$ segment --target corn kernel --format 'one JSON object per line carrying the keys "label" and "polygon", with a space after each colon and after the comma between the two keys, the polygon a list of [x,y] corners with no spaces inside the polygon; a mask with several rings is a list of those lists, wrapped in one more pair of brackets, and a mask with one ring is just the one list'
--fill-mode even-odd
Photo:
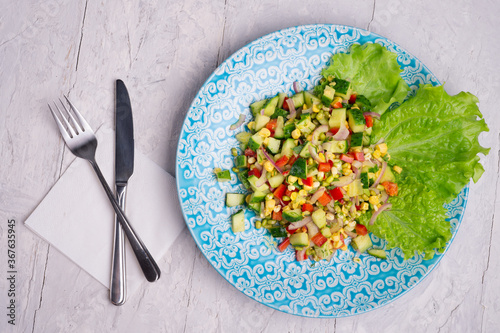
{"label": "corn kernel", "polygon": [[359,264],[361,264],[362,261],[361,260],[359,257],[355,257],[354,259],[353,257],[353,261]]}
{"label": "corn kernel", "polygon": [[337,97],[334,98],[331,104],[333,105],[334,104],[338,102],[342,102],[342,98],[337,96]]}
{"label": "corn kernel", "polygon": [[378,149],[374,151],[372,155],[374,158],[378,159],[382,156],[381,155],[380,149],[379,151]]}
{"label": "corn kernel", "polygon": [[292,184],[296,182],[298,179],[298,178],[292,175],[288,176],[288,182]]}
{"label": "corn kernel", "polygon": [[256,159],[253,157],[249,157],[248,159],[248,163],[251,164],[255,163]]}
{"label": "corn kernel", "polygon": [[313,188],[317,188],[322,184],[318,181],[314,181],[316,182],[313,182]]}
{"label": "corn kernel", "polygon": [[303,185],[303,183],[302,179],[299,178],[298,180],[298,184],[301,185]]}
{"label": "corn kernel", "polygon": [[399,174],[402,172],[402,168],[398,166],[394,166],[393,169],[393,170]]}
{"label": "corn kernel", "polygon": [[341,248],[343,251],[347,251],[348,247],[347,249],[347,245],[344,244]]}
{"label": "corn kernel", "polygon": [[314,160],[311,156],[308,160],[308,164],[311,165],[314,163]]}
{"label": "corn kernel", "polygon": [[350,163],[343,163],[342,166],[343,170],[345,168],[351,169],[352,167]]}
{"label": "corn kernel", "polygon": [[292,192],[290,197],[292,201],[296,199],[298,194],[296,193],[298,192]]}
{"label": "corn kernel", "polygon": [[369,204],[366,202],[364,202],[362,203],[360,208],[365,211],[369,209]]}
{"label": "corn kernel", "polygon": [[303,190],[301,190],[298,192],[300,196],[305,197],[307,195],[307,191],[306,191],[302,189]]}
{"label": "corn kernel", "polygon": [[320,110],[317,104],[313,104],[312,108],[313,112],[318,113]]}
{"label": "corn kernel", "polygon": [[332,237],[332,238],[334,242],[338,242],[340,241],[340,237],[339,233],[334,233]]}
{"label": "corn kernel", "polygon": [[332,220],[336,219],[335,218],[334,214],[333,214],[329,212],[327,213],[326,214],[326,219],[331,221]]}
{"label": "corn kernel", "polygon": [[347,168],[343,169],[343,175],[346,176],[347,176],[353,173],[354,172],[350,169]]}
{"label": "corn kernel", "polygon": [[349,124],[347,120],[346,119],[345,124],[346,128],[349,129]]}
{"label": "corn kernel", "polygon": [[253,121],[249,122],[247,125],[248,129],[253,130],[255,126],[255,122]]}
{"label": "corn kernel", "polygon": [[[290,210],[290,206],[288,205],[286,206],[284,206],[282,210],[282,211],[286,211]],[[289,201],[290,199],[289,197],[285,196],[284,195],[282,199],[285,201]]]}
{"label": "corn kernel", "polygon": [[307,191],[310,191],[314,188],[306,185],[305,186],[304,184],[303,189]]}
{"label": "corn kernel", "polygon": [[273,164],[269,161],[267,161],[264,163],[264,167],[266,171],[271,172],[274,168]]}
{"label": "corn kernel", "polygon": [[307,141],[312,141],[312,134],[311,134],[306,137]]}
{"label": "corn kernel", "polygon": [[386,154],[387,152],[387,148],[388,148],[386,143],[382,143],[378,145],[377,146],[378,150],[380,150],[380,152],[382,155],[382,156]]}
{"label": "corn kernel", "polygon": [[281,205],[276,205],[273,210],[274,210],[274,212],[278,213],[281,209]]}
{"label": "corn kernel", "polygon": [[359,111],[359,107],[356,105],[354,105],[350,108],[353,109],[358,109]]}
{"label": "corn kernel", "polygon": [[264,127],[265,128],[263,128],[259,131],[259,135],[263,138],[266,138],[270,136],[271,134],[270,130]]}
{"label": "corn kernel", "polygon": [[300,138],[301,134],[301,132],[298,128],[294,130],[293,130],[291,134],[293,139],[297,139]]}
{"label": "corn kernel", "polygon": [[369,200],[369,196],[365,194],[363,194],[361,198],[365,201],[368,201]]}
{"label": "corn kernel", "polygon": [[310,212],[308,211],[304,211],[303,213],[302,211],[302,216],[305,217],[310,215]]}
{"label": "corn kernel", "polygon": [[295,190],[295,186],[293,185],[289,185],[288,188],[289,191],[291,191]]}
{"label": "corn kernel", "polygon": [[267,146],[269,143],[269,137],[266,137],[265,139],[264,137],[263,144]]}
{"label": "corn kernel", "polygon": [[248,194],[245,198],[246,203],[249,203],[252,195],[250,194]]}

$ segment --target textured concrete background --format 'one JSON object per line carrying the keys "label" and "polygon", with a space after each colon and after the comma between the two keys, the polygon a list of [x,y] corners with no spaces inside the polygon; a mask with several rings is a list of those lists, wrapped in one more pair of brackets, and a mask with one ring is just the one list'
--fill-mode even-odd
{"label": "textured concrete background", "polygon": [[[233,0],[197,1],[101,1],[88,0],[14,1],[0,0],[0,263],[6,261],[7,220],[14,218],[17,223],[17,260],[19,267],[17,286],[17,326],[8,325],[6,315],[0,312],[0,332],[229,332],[312,332],[497,332],[500,321],[500,228],[498,224],[499,119],[498,100],[500,67],[499,62],[500,3],[495,1],[399,1],[330,1],[237,1]],[[186,230],[167,255],[158,262],[164,274],[156,284],[147,284],[122,307],[114,307],[108,300],[108,291],[65,257],[23,226],[24,221],[59,178],[74,157],[65,147],[47,110],[47,102],[64,94],[77,101],[92,126],[113,125],[114,80],[122,77],[133,95],[136,147],[173,175],[176,147],[181,125],[191,100],[206,79],[224,59],[252,40],[281,28],[310,23],[345,24],[369,30],[393,40],[425,63],[452,95],[464,89],[479,97],[481,110],[491,130],[480,137],[482,144],[493,149],[483,161],[486,172],[478,183],[472,186],[464,219],[453,244],[437,268],[421,283],[400,299],[375,311],[343,319],[309,319],[281,313],[249,299],[230,285],[210,266]],[[0,266],[0,308],[7,306],[6,264]]]}

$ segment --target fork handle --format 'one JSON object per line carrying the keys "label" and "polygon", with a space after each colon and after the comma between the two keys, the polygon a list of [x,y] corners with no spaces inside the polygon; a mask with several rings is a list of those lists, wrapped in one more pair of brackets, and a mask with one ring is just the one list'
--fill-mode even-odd
{"label": "fork handle", "polygon": [[154,282],[160,278],[160,270],[153,257],[148,250],[129,222],[106,181],[95,160],[89,160],[101,183],[115,211],[118,219],[130,243],[135,255],[146,278],[150,282]]}

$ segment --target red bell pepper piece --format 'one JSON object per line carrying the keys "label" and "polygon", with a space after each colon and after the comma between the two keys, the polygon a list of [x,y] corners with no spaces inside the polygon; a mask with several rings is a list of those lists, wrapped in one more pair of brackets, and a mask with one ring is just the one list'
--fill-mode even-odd
{"label": "red bell pepper piece", "polygon": [[303,185],[311,187],[312,185],[313,187],[313,181],[314,183],[312,176],[311,177],[307,177],[307,179],[302,179],[302,181]]}
{"label": "red bell pepper piece", "polygon": [[352,163],[354,161],[354,157],[352,155],[348,154],[341,154],[340,156],[340,160],[341,160],[347,163]]}
{"label": "red bell pepper piece", "polygon": [[325,163],[319,163],[318,167],[318,171],[323,172],[329,172],[331,169],[331,164],[327,162]]}
{"label": "red bell pepper piece", "polygon": [[306,252],[305,248],[304,250],[300,250],[296,251],[296,257],[297,261],[303,261],[307,259]]}
{"label": "red bell pepper piece", "polygon": [[280,252],[284,252],[289,245],[290,245],[290,241],[289,237],[286,237],[278,246],[278,248]]}
{"label": "red bell pepper piece", "polygon": [[275,163],[277,166],[281,168],[282,167],[286,165],[289,159],[285,154],[284,156],[280,157]]}
{"label": "red bell pepper piece", "polygon": [[322,246],[327,240],[327,238],[320,232],[319,232],[311,238],[311,241],[315,243],[318,246]]}
{"label": "red bell pepper piece", "polygon": [[354,152],[354,159],[356,159],[356,160],[361,162],[365,161],[364,154],[363,152]]}
{"label": "red bell pepper piece", "polygon": [[367,234],[368,233],[367,229],[364,225],[360,224],[356,224],[355,229],[355,230],[357,234],[362,236]]}
{"label": "red bell pepper piece", "polygon": [[255,175],[258,178],[260,178],[261,174],[261,171],[260,170],[256,168],[251,168],[253,169],[250,169],[248,173],[248,177],[253,176],[251,175]]}
{"label": "red bell pepper piece", "polygon": [[281,210],[277,212],[273,211],[272,215],[272,219],[278,221],[282,221],[282,212]]}
{"label": "red bell pepper piece", "polygon": [[320,205],[326,206],[332,199],[328,194],[326,190],[318,199],[318,203],[319,202],[322,204]]}
{"label": "red bell pepper piece", "polygon": [[354,104],[356,101],[357,95],[355,94],[351,94],[351,95],[348,101],[350,105],[351,104]]}
{"label": "red bell pepper piece", "polygon": [[343,194],[340,188],[338,187],[335,188],[330,190],[329,191],[329,192],[333,199],[338,201],[342,199],[343,199]]}
{"label": "red bell pepper piece", "polygon": [[314,208],[312,204],[308,203],[304,203],[301,208],[302,210],[302,212],[308,211],[312,213]]}
{"label": "red bell pepper piece", "polygon": [[365,118],[365,120],[367,128],[369,128],[373,126],[373,117],[369,115],[364,116]]}

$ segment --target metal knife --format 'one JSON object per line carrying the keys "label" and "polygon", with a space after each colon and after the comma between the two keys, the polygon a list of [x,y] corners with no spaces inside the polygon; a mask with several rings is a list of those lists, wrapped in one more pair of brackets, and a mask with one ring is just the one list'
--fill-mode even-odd
{"label": "metal knife", "polygon": [[[130,99],[125,84],[120,80],[116,80],[116,87],[115,124],[115,144],[115,185],[117,201],[123,210],[125,210],[125,200],[128,180],[133,173],[134,165],[134,149],[133,126],[133,120]],[[124,304],[126,297],[125,253],[124,246],[124,232],[117,218],[115,217],[114,238],[110,290],[110,299],[113,304],[118,305]]]}

